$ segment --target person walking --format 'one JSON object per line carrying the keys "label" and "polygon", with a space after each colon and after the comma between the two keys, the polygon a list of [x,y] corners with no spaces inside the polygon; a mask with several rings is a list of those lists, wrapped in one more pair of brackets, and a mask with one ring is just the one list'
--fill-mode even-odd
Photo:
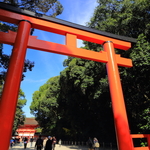
{"label": "person walking", "polygon": [[51,136],[48,136],[48,139],[45,146],[45,150],[52,150],[52,145],[53,141]]}
{"label": "person walking", "polygon": [[28,148],[27,147],[28,139],[26,136],[24,139],[24,149]]}
{"label": "person walking", "polygon": [[61,138],[58,142],[58,143],[61,148],[61,142],[62,144]]}
{"label": "person walking", "polygon": [[43,140],[41,139],[41,135],[39,135],[39,137],[36,142],[35,145],[35,146],[37,149],[38,150],[42,150],[43,146]]}
{"label": "person walking", "polygon": [[19,141],[20,143],[20,147],[22,147],[22,143],[23,141],[21,136]]}
{"label": "person walking", "polygon": [[13,137],[12,139],[11,137],[10,144],[11,149],[12,148],[14,143]]}
{"label": "person walking", "polygon": [[31,148],[34,140],[32,136],[30,139],[30,146]]}
{"label": "person walking", "polygon": [[46,143],[48,139],[46,136],[43,141],[43,146],[45,150]]}
{"label": "person walking", "polygon": [[93,143],[91,138],[89,137],[88,141],[87,142],[88,146],[88,150],[93,150]]}
{"label": "person walking", "polygon": [[93,143],[94,147],[93,145],[94,149],[95,150],[99,150],[100,145],[97,138],[94,138],[93,141],[94,145]]}
{"label": "person walking", "polygon": [[52,141],[52,150],[55,150],[55,146],[57,141],[54,135],[52,138],[53,143]]}

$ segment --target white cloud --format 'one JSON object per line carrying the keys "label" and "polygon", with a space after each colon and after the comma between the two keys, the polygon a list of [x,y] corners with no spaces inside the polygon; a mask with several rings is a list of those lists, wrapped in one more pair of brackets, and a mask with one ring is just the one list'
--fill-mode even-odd
{"label": "white cloud", "polygon": [[84,25],[84,27],[89,20],[90,22],[90,19],[92,16],[94,12],[94,10],[97,5],[97,0],[87,0],[83,1],[79,0],[74,0],[76,1],[71,1],[71,3],[69,5],[70,13],[67,15],[69,15],[68,17],[68,21],[82,25]]}
{"label": "white cloud", "polygon": [[[97,5],[97,0],[87,0],[83,1],[79,0],[74,0],[76,1],[71,1],[71,2],[70,4],[68,0],[70,12],[68,15],[68,20],[66,20],[80,25],[86,26],[86,23],[89,22],[91,17],[93,16],[94,10],[98,4]],[[79,47],[84,46],[82,42],[82,40],[78,40],[77,43],[77,47]]]}
{"label": "white cloud", "polygon": [[84,46],[83,41],[78,39],[77,42],[77,47],[79,48],[83,46]]}

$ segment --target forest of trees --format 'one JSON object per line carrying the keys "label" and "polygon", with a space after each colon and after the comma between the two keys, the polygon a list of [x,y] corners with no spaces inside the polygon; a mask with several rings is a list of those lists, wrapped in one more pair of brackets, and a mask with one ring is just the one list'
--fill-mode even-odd
{"label": "forest of trees", "polygon": [[[15,0],[1,0],[1,2],[14,6],[18,8],[25,9],[38,13],[44,14],[48,16],[55,17],[63,12],[63,7],[58,0],[48,0],[50,1],[44,0],[40,0],[36,1],[30,0],[19,0],[21,1]],[[5,82],[5,79],[9,63],[10,57],[10,55],[6,54],[5,51],[4,47],[2,43],[0,43],[0,98],[3,90],[3,86]],[[26,103],[25,95],[21,88],[18,97],[18,101],[14,123],[13,132],[11,133],[14,133],[18,126],[18,125],[23,124],[23,123],[25,116],[23,111],[22,110],[23,107]],[[0,31],[4,32],[8,32],[8,30],[17,31],[17,25],[12,24],[0,21]],[[25,77],[25,72],[29,71],[33,71],[32,70],[35,64],[29,60],[26,59],[24,65],[23,75],[22,76],[22,81]],[[31,35],[34,31],[34,30],[33,28],[31,31]]]}
{"label": "forest of trees", "polygon": [[[62,139],[83,140],[87,140],[89,136],[96,137],[100,140],[98,141],[115,142],[115,133],[112,108],[108,82],[106,68],[106,64],[77,58],[69,57],[64,62],[65,69],[59,74],[61,75],[49,79],[44,85],[39,88],[39,91],[35,91],[33,95],[33,100],[31,106],[30,105],[31,112],[39,123],[42,129],[43,134],[48,133]],[[149,93],[150,85],[150,67],[150,24],[149,20],[150,16],[150,6],[148,0],[98,0],[98,6],[95,8],[93,16],[87,24],[87,27],[120,35],[136,38],[137,42],[130,50],[126,51],[116,49],[116,53],[120,53],[122,57],[131,58],[133,62],[133,67],[131,68],[119,67],[119,69],[124,96],[131,133],[149,133],[150,129],[150,108],[149,110],[150,102],[150,91]],[[95,51],[102,51],[102,46],[100,45],[84,41],[85,46],[84,48]]]}

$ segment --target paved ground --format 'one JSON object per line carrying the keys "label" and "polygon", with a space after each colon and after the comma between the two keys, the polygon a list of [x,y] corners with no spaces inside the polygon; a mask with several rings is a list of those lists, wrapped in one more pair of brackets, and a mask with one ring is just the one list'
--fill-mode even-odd
{"label": "paved ground", "polygon": [[[75,145],[70,146],[66,145],[68,146],[61,145],[60,147],[57,143],[55,149],[56,150],[87,150],[89,149],[85,146],[73,146]],[[19,144],[15,146],[14,147],[9,149],[10,150],[36,150],[34,146],[35,145],[35,141],[33,144],[33,147],[30,147],[30,143],[29,142],[26,149],[24,149],[23,144],[21,147]],[[117,150],[117,148],[114,149],[110,148],[104,148],[100,147],[99,150]],[[44,150],[43,148],[42,150]]]}
{"label": "paved ground", "polygon": [[[62,145],[60,146],[56,144],[55,150],[88,150],[88,148],[80,146],[66,146]],[[18,145],[14,146],[15,147],[8,149],[10,150],[36,150],[35,147],[34,147],[30,147],[30,143],[29,142],[26,149],[24,149],[23,144],[22,146]],[[36,144],[34,143],[33,143],[33,146]]]}

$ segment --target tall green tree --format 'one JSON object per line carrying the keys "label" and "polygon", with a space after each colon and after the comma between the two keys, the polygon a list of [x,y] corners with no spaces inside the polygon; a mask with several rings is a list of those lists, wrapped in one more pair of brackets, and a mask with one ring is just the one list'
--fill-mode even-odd
{"label": "tall green tree", "polygon": [[[68,66],[61,72],[60,77],[60,96],[58,100],[59,105],[58,109],[61,113],[62,117],[61,117],[64,121],[62,126],[70,132],[70,138],[77,140],[87,140],[89,136],[94,137],[95,136],[104,141],[111,141],[110,137],[114,136],[114,129],[112,113],[110,100],[110,96],[108,93],[108,83],[106,77],[106,71],[104,65],[100,63],[92,61],[85,60],[77,58],[68,59],[63,63]],[[106,127],[109,125],[109,128]],[[106,133],[109,131],[109,134]],[[104,129],[107,128],[107,130]]]}
{"label": "tall green tree", "polygon": [[98,0],[98,5],[95,10],[93,16],[88,24],[89,27],[104,31],[105,31],[116,34],[121,35],[127,36],[131,37],[136,38],[141,34],[145,34],[148,40],[149,38],[150,40],[149,36],[150,36],[149,32],[150,27],[149,26],[149,16],[150,18],[149,9],[150,9],[149,2],[148,0]]}
{"label": "tall green tree", "polygon": [[34,12],[38,14],[40,13],[41,14],[45,14],[49,16],[55,17],[60,14],[61,14],[63,10],[63,6],[61,4],[58,0],[33,0],[35,1],[31,0],[3,0],[0,2],[2,2],[15,6],[20,8],[29,10]]}
{"label": "tall green tree", "polygon": [[[116,50],[116,53],[120,53],[122,57],[131,58],[133,61],[133,68],[124,68],[119,67],[124,94],[127,110],[131,132],[131,133],[146,132],[145,129],[149,130],[148,126],[149,122],[149,116],[143,118],[147,109],[149,106],[149,102],[150,94],[148,89],[150,88],[149,85],[150,78],[149,77],[149,53],[150,49],[149,40],[149,16],[149,12],[150,8],[148,4],[150,2],[147,0],[143,1],[139,0],[134,1],[129,0],[123,1],[125,0],[99,0],[93,16],[87,26],[93,28],[100,30],[105,31],[119,35],[137,38],[138,41],[137,44],[132,46],[132,49],[126,52],[118,50]],[[103,120],[107,120],[107,124],[103,124],[102,122],[97,126],[101,127],[102,125],[104,130],[99,129],[99,135],[103,135],[103,139],[104,137],[107,141],[109,139],[105,136],[109,134],[108,129],[112,130],[110,126],[113,124],[113,120],[109,120],[112,116],[110,99],[109,94],[109,90],[103,90],[108,88],[107,77],[105,70],[105,66],[97,62],[97,66],[91,64],[91,62],[69,57],[64,63],[68,66],[65,71],[61,73],[60,80],[61,90],[62,94],[59,102],[59,108],[62,104],[62,109],[71,125],[67,129],[73,130],[75,126],[79,127],[83,126],[81,124],[77,126],[76,124],[82,122],[75,119],[75,114],[79,119],[81,115],[83,121],[85,117],[83,117],[84,112],[78,114],[80,107],[85,110],[88,116],[93,119],[92,111],[93,112],[95,107],[92,107],[92,103],[94,103],[94,94],[98,96],[96,106],[104,115],[105,110],[110,113],[104,116],[96,121]],[[97,44],[84,41],[85,48],[96,51],[101,51],[102,47]],[[91,112],[87,113],[88,109],[84,108],[86,104],[91,101],[90,106]],[[102,101],[103,97],[105,98],[106,108],[102,107]],[[81,104],[84,99],[82,93],[85,92],[86,100],[83,105]],[[87,76],[87,70],[88,64],[91,68],[89,70],[89,76]],[[113,140],[114,136],[112,132],[110,139]],[[75,105],[76,101],[78,103],[77,107],[70,107]],[[97,86],[97,92],[92,89]],[[104,83],[105,87],[100,85],[100,83]],[[90,126],[90,120],[88,124],[91,131]],[[92,132],[94,137],[95,132]],[[99,113],[98,117],[102,115]],[[94,83],[95,79],[97,82]],[[79,129],[75,131],[80,131]],[[105,134],[102,132],[105,131]],[[104,74],[104,76],[100,75]]]}
{"label": "tall green tree", "polygon": [[[130,50],[126,52],[118,50],[116,50],[116,53],[120,53],[123,57],[131,58],[133,61],[133,67],[129,69],[130,68],[119,68],[122,82],[125,99],[129,120],[131,131],[133,133],[141,132],[145,132],[142,127],[144,124],[142,117],[142,115],[149,106],[150,105],[149,100],[150,99],[149,84],[150,79],[148,75],[150,71],[148,66],[150,65],[149,57],[150,47],[149,43],[150,35],[150,26],[149,21],[150,15],[149,11],[150,11],[149,0],[116,0],[118,1],[112,0],[98,0],[99,5],[96,8],[93,16],[88,24],[89,27],[109,32],[120,35],[137,38],[138,40],[137,44],[132,46]],[[92,43],[85,42],[86,46],[87,46],[91,49],[96,46],[99,47]],[[149,122],[147,119],[147,123]]]}
{"label": "tall green tree", "polygon": [[31,104],[30,109],[32,114],[35,115],[35,118],[38,122],[41,128],[43,128],[42,132],[45,133],[52,133],[56,126],[56,122],[59,117],[57,111],[57,105],[58,107],[57,100],[59,92],[59,76],[55,76],[57,77],[50,78],[44,85],[40,87],[39,91],[35,91],[33,94],[33,100]]}
{"label": "tall green tree", "polygon": [[[133,67],[129,68],[119,67],[120,74],[127,111],[131,133],[145,132],[149,131],[150,116],[149,118],[150,93],[149,91],[150,87],[149,83],[150,79],[149,75],[150,71],[149,67],[150,63],[150,59],[149,26],[150,8],[148,0],[98,0],[98,4],[91,19],[87,24],[87,26],[98,30],[105,31],[119,35],[122,35],[137,38],[137,43],[128,51],[123,51],[118,49],[114,50],[126,58],[131,58],[133,62]],[[60,117],[56,124],[58,131],[67,138],[74,139],[86,139],[90,136],[94,137],[95,136],[101,141],[114,141],[115,137],[112,108],[107,78],[107,74],[105,64],[71,57],[69,57],[64,62],[65,69],[60,73],[58,97],[56,98],[58,105],[57,111]],[[85,48],[91,50],[100,52],[103,49],[100,45],[84,41]]]}

